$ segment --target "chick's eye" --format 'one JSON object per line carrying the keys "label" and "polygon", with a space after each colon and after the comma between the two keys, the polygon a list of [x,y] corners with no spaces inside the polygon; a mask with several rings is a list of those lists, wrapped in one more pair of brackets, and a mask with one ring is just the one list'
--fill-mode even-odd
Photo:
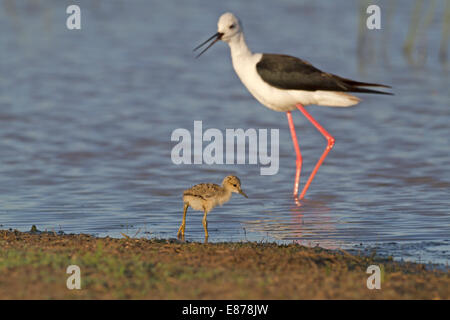
{"label": "chick's eye", "polygon": [[235,25],[233,24],[229,26],[229,29],[234,29],[235,27]]}

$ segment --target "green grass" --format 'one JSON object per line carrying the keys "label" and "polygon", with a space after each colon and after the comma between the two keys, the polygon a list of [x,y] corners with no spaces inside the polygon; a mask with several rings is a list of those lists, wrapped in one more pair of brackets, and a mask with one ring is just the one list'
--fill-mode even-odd
{"label": "green grass", "polygon": [[[450,281],[448,272],[428,271],[423,264],[399,264],[390,259],[356,256],[347,253],[293,245],[279,245],[267,243],[223,243],[211,244],[170,242],[165,240],[97,238],[85,235],[32,234],[16,232],[0,231],[0,298],[59,299],[305,299],[450,299]],[[366,286],[366,267],[372,264],[380,265],[383,273],[381,290],[368,290]],[[67,290],[66,285],[66,268],[73,264],[81,268],[81,290]]]}

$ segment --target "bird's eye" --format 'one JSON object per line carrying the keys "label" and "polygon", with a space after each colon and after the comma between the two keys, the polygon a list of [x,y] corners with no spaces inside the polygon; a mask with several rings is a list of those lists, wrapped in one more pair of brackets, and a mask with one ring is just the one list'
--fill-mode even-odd
{"label": "bird's eye", "polygon": [[229,26],[229,29],[234,29],[235,27],[235,25],[233,24]]}
{"label": "bird's eye", "polygon": [[235,184],[232,185],[235,187],[237,187],[237,185]]}

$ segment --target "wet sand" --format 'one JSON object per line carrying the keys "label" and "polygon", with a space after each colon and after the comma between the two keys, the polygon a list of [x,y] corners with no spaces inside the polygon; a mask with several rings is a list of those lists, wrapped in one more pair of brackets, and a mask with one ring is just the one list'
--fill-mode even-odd
{"label": "wet sand", "polygon": [[[389,259],[351,255],[344,251],[332,251],[319,248],[308,248],[297,244],[281,245],[270,243],[241,242],[204,244],[196,242],[182,243],[176,240],[165,240],[134,238],[126,235],[121,239],[106,237],[102,238],[81,234],[68,235],[53,233],[7,231],[3,229],[0,233],[0,299],[450,299],[450,277],[448,271],[432,270],[423,264],[395,262]],[[65,286],[69,275],[65,272],[69,265],[78,265],[81,270],[81,290],[70,290]],[[382,269],[380,290],[369,290],[366,285],[369,275],[365,272],[369,265],[378,265]]]}

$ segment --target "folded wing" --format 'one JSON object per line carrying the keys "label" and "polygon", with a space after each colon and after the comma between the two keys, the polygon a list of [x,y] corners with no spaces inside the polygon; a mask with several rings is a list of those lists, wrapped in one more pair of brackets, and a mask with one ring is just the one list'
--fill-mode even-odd
{"label": "folded wing", "polygon": [[265,82],[279,89],[292,90],[297,90],[314,91],[319,90],[345,92],[356,92],[393,95],[390,93],[364,88],[365,87],[378,87],[391,88],[388,86],[380,84],[360,82],[340,77],[339,76],[324,72],[316,68],[309,63],[298,58],[286,55],[272,54],[264,54],[256,66],[258,73]]}

